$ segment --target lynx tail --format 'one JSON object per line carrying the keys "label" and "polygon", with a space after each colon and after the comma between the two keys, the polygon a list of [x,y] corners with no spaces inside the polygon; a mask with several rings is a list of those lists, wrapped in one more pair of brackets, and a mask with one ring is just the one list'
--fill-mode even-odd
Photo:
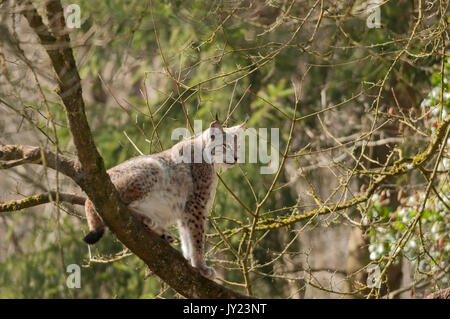
{"label": "lynx tail", "polygon": [[89,228],[89,232],[83,239],[83,241],[90,245],[94,244],[100,240],[104,233],[105,226],[102,220],[95,210],[93,203],[89,200],[86,200],[85,207],[86,215],[88,223]]}

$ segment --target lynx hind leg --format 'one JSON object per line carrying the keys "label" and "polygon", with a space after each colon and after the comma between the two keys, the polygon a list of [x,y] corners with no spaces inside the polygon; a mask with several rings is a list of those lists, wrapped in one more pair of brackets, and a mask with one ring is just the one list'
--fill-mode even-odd
{"label": "lynx hind leg", "polygon": [[90,245],[94,244],[99,241],[99,239],[104,235],[105,226],[101,218],[96,211],[94,205],[88,198],[85,203],[85,210],[88,224],[89,228],[89,232],[83,239],[83,241]]}
{"label": "lynx hind leg", "polygon": [[165,228],[158,225],[151,217],[138,213],[135,212],[135,214],[138,218],[145,226],[153,231],[157,234],[163,239],[169,242],[169,243],[173,243],[175,240],[175,238],[172,233]]}

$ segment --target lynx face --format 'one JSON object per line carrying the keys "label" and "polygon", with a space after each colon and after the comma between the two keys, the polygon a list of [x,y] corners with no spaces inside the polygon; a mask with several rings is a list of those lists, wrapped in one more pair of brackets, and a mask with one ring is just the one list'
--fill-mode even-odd
{"label": "lynx face", "polygon": [[205,149],[205,159],[210,162],[217,164],[223,168],[227,168],[235,165],[240,160],[241,140],[241,134],[246,123],[241,124],[230,128],[223,128],[219,122],[217,121],[212,123],[207,131],[207,141]]}

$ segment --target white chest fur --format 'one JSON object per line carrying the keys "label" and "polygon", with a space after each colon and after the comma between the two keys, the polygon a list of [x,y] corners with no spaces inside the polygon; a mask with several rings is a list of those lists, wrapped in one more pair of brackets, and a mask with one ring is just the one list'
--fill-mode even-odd
{"label": "white chest fur", "polygon": [[162,163],[160,167],[161,171],[161,178],[154,184],[145,197],[130,204],[130,207],[134,209],[138,212],[149,217],[157,224],[162,227],[166,227],[174,223],[181,218],[189,193],[192,188],[192,179],[187,171],[179,168],[175,169]]}

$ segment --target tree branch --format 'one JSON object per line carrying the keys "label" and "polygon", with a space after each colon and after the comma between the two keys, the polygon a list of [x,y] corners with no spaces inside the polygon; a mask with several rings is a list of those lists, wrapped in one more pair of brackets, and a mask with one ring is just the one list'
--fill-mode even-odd
{"label": "tree branch", "polygon": [[441,143],[447,143],[444,139],[447,131],[450,127],[450,115],[448,115],[438,126],[435,137],[429,144],[425,151],[410,159],[402,159],[394,163],[387,174],[379,174],[371,184],[362,196],[356,197],[348,200],[340,204],[326,206],[286,218],[283,219],[267,218],[259,221],[256,230],[261,230],[274,229],[288,226],[302,220],[318,215],[323,215],[353,207],[368,200],[383,183],[389,178],[407,173],[413,169],[420,167],[429,161],[436,153]]}
{"label": "tree branch", "polygon": [[43,150],[39,147],[23,145],[0,145],[0,169],[6,169],[25,164],[34,164],[43,165],[56,170],[71,178],[77,183],[82,179],[83,175],[80,164],[78,161],[62,155],[57,155],[52,152]]}
{"label": "tree branch", "polygon": [[[0,203],[0,212],[7,212],[20,210],[44,204],[51,202],[51,199],[55,201],[56,195],[55,191],[50,192],[41,194],[28,197],[18,200],[13,200],[8,202]],[[84,205],[86,198],[75,194],[65,193],[58,193],[58,200],[61,202],[66,202],[71,204]]]}

